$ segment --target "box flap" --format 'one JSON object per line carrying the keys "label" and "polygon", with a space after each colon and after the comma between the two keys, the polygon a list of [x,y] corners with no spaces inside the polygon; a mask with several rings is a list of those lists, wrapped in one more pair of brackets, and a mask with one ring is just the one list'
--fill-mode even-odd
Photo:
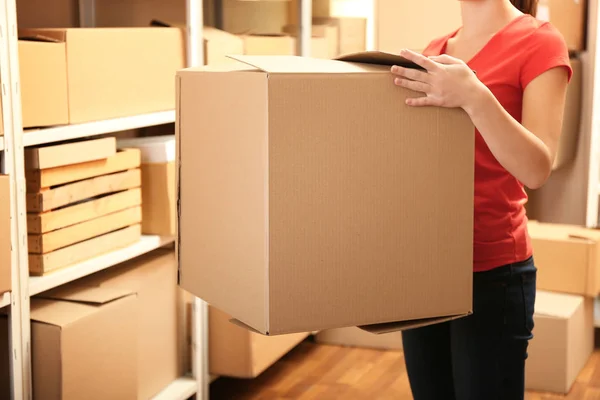
{"label": "box flap", "polygon": [[358,327],[361,329],[374,334],[383,334],[390,333],[432,325],[453,320],[471,315],[473,313],[469,312],[469,313],[455,315],[442,317],[430,318],[416,320],[396,322],[368,325]]}
{"label": "box flap", "polygon": [[253,328],[246,324],[236,319],[230,319],[229,322],[237,326],[252,332],[262,335],[269,335],[269,331],[262,332],[254,328]]}
{"label": "box flap", "polygon": [[336,60],[355,63],[372,64],[390,66],[396,65],[408,68],[423,69],[423,68],[403,57],[389,53],[378,51],[364,51],[366,52],[361,52],[344,55],[337,57]]}
{"label": "box flap", "polygon": [[99,287],[83,287],[76,285],[67,285],[38,295],[37,297],[46,299],[59,300],[100,305],[134,294],[131,290],[121,288]]}
{"label": "box flap", "polygon": [[536,315],[540,315],[557,318],[566,319],[570,318],[584,302],[584,297],[576,295],[559,293],[542,291],[538,290],[536,295],[535,312]]}
{"label": "box flap", "polygon": [[249,55],[240,56],[236,55],[230,55],[228,57],[268,73],[292,73],[296,74],[309,73],[355,73],[374,72],[379,70],[366,67],[360,65],[333,60],[312,58],[308,57],[271,55],[267,56]]}
{"label": "box flap", "polygon": [[48,29],[19,29],[18,34],[19,40],[37,41],[46,42],[65,42],[66,38],[67,30],[65,29],[50,28]]}

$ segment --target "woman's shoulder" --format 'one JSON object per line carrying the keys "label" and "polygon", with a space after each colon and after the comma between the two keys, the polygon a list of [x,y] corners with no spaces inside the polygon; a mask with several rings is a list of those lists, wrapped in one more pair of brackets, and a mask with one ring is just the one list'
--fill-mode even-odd
{"label": "woman's shoulder", "polygon": [[523,49],[534,48],[541,46],[549,46],[567,49],[567,46],[563,36],[556,27],[547,21],[540,20],[532,16],[528,15],[516,24],[506,33],[510,36],[512,36],[511,41],[524,46]]}

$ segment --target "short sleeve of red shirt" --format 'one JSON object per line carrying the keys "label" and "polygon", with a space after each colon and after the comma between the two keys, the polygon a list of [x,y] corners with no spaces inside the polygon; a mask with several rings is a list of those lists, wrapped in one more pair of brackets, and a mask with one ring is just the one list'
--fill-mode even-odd
{"label": "short sleeve of red shirt", "polygon": [[564,39],[557,29],[548,23],[544,23],[539,27],[535,33],[531,35],[525,46],[530,48],[524,49],[529,55],[521,67],[521,73],[520,82],[523,89],[534,79],[543,73],[553,68],[560,67],[565,67],[568,72],[569,81],[572,75],[572,70],[570,64],[568,50]]}

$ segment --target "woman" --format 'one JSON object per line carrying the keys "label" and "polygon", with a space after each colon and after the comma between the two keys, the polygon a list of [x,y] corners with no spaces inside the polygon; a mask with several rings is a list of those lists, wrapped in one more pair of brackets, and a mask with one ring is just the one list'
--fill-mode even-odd
{"label": "woman", "polygon": [[406,331],[403,336],[408,375],[415,400],[515,400],[524,398],[524,371],[528,342],[532,337],[536,274],[524,207],[527,198],[523,186],[534,189],[541,187],[550,175],[561,130],[566,89],[572,73],[567,48],[563,38],[552,25],[534,19],[537,0],[461,0],[463,26],[455,32],[433,41],[422,55],[406,50],[400,54],[420,65],[424,71],[393,66],[394,84],[426,94],[406,101],[409,106],[461,107],[470,117],[476,129],[475,162],[474,264],[473,315],[447,323]]}

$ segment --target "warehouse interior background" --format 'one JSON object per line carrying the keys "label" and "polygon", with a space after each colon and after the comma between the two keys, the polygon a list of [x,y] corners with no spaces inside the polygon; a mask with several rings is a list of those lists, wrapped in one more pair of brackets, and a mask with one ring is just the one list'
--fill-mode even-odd
{"label": "warehouse interior background", "polygon": [[[186,67],[228,65],[231,55],[296,55],[323,59],[376,50],[395,54],[401,47],[421,51],[432,39],[456,29],[460,23],[459,2],[444,0],[44,0],[6,0],[0,3],[0,173],[0,399],[91,399],[138,400],[231,399],[412,399],[403,360],[401,332],[375,334],[353,327],[268,336],[232,323],[230,315],[202,301],[178,286],[178,268],[176,260],[177,210],[176,72]],[[600,234],[598,230],[600,189],[600,55],[598,43],[598,0],[540,0],[537,18],[548,20],[561,31],[569,47],[574,74],[569,86],[559,153],[551,178],[543,188],[529,192],[529,228],[539,269],[535,337],[530,346],[526,378],[527,400],[600,399],[600,353],[595,344],[600,323]]]}

